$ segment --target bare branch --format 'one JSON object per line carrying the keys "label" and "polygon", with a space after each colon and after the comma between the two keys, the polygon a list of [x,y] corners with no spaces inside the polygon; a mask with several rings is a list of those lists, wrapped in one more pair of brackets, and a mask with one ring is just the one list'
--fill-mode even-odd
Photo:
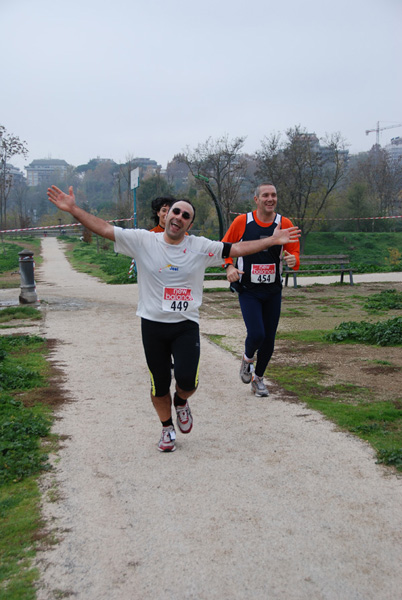
{"label": "bare branch", "polygon": [[[245,141],[245,137],[237,137],[231,140],[227,134],[217,139],[209,138],[192,150],[188,147],[177,159],[186,164],[193,176],[202,176],[207,177],[220,205],[226,229],[230,221],[230,213],[238,198],[240,189],[246,175],[248,163],[245,157],[241,152]],[[197,181],[198,185],[205,188],[207,184]]]}
{"label": "bare branch", "polygon": [[320,141],[315,134],[311,134],[299,126],[286,130],[286,138],[283,142],[278,134],[274,134],[263,140],[261,150],[256,154],[257,166],[257,175],[263,180],[270,180],[277,188],[281,211],[294,218],[298,226],[302,229],[303,235],[302,243],[314,226],[317,219],[345,173],[347,154],[344,141],[339,133],[327,135]]}

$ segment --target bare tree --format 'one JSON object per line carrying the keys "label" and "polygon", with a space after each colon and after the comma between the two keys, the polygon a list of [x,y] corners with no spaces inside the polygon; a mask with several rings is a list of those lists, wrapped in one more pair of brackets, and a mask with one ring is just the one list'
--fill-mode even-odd
{"label": "bare tree", "polygon": [[336,133],[319,140],[315,134],[310,134],[299,126],[286,130],[286,140],[282,142],[280,135],[273,134],[263,140],[261,150],[256,154],[257,164],[257,175],[261,181],[270,181],[277,189],[281,212],[293,218],[302,231],[301,245],[303,249],[307,235],[314,227],[317,220],[337,186],[345,174],[347,161],[347,152],[345,148],[345,143],[340,134]]}
{"label": "bare tree", "polygon": [[130,186],[131,171],[138,166],[135,161],[132,155],[127,155],[125,163],[119,165],[115,180],[117,199],[117,218],[128,218],[133,215],[133,207],[132,192]]}
{"label": "bare tree", "polygon": [[230,141],[227,134],[217,139],[209,138],[192,150],[188,146],[184,153],[177,155],[176,159],[186,164],[195,178],[203,175],[204,179],[197,179],[199,185],[210,193],[209,186],[215,196],[222,215],[225,228],[229,227],[231,211],[238,200],[239,192],[247,171],[247,161],[241,152],[245,141],[245,137],[237,137]]}
{"label": "bare tree", "polygon": [[28,212],[28,208],[27,195],[28,189],[25,181],[21,178],[13,184],[9,200],[10,205],[15,207],[15,211],[17,219],[16,227],[21,228],[26,228],[31,226],[31,220]]}
{"label": "bare tree", "polygon": [[402,188],[402,160],[393,158],[385,149],[376,144],[372,148],[369,152],[359,159],[352,172],[350,177],[352,181],[362,183],[367,186],[372,203],[376,212],[373,216],[388,216],[396,214],[400,200],[399,195]]}
{"label": "bare tree", "polygon": [[7,200],[11,190],[13,177],[10,170],[9,161],[14,156],[20,155],[27,156],[28,150],[25,141],[21,141],[18,137],[8,133],[5,127],[0,124],[0,229],[5,229],[7,225]]}

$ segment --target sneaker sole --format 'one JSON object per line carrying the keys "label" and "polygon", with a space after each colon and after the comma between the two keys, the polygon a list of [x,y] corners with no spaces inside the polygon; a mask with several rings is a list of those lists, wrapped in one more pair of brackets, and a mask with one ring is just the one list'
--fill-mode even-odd
{"label": "sneaker sole", "polygon": [[176,449],[175,445],[173,448],[162,448],[158,446],[158,450],[162,452],[172,452],[176,450]]}
{"label": "sneaker sole", "polygon": [[267,393],[262,393],[256,390],[252,389],[253,392],[256,397],[267,397],[269,396],[269,392]]}

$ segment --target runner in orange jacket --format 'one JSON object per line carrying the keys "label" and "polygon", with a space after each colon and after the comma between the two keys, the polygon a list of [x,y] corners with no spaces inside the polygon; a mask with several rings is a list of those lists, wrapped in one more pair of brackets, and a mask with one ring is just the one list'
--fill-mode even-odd
{"label": "runner in orange jacket", "polygon": [[[240,370],[240,377],[244,383],[251,383],[252,390],[257,397],[268,397],[268,390],[262,378],[274,351],[275,337],[281,311],[282,269],[284,262],[296,271],[299,267],[299,240],[280,246],[272,246],[261,252],[237,259],[235,267],[231,258],[226,259],[227,278],[233,289],[239,293],[239,301],[247,331],[245,347]],[[276,213],[277,197],[276,189],[272,184],[264,183],[257,187],[254,198],[257,210],[238,216],[233,222],[222,241],[232,243],[240,241],[249,241],[272,236],[278,226],[284,229],[293,227],[292,221]],[[253,364],[255,353],[257,358],[255,369]]]}

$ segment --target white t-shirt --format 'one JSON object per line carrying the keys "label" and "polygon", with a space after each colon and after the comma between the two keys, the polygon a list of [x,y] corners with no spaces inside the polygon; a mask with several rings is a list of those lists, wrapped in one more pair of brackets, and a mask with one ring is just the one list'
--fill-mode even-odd
{"label": "white t-shirt", "polygon": [[212,241],[204,237],[186,236],[180,244],[175,245],[166,243],[164,239],[164,232],[156,233],[141,229],[124,229],[114,226],[115,240],[114,248],[116,252],[135,258],[137,267],[139,290],[139,298],[137,310],[137,315],[149,320],[164,322],[178,322],[188,319],[199,323],[199,308],[202,302],[204,272],[207,267],[222,265],[223,261],[222,257],[223,243],[219,241]]}

